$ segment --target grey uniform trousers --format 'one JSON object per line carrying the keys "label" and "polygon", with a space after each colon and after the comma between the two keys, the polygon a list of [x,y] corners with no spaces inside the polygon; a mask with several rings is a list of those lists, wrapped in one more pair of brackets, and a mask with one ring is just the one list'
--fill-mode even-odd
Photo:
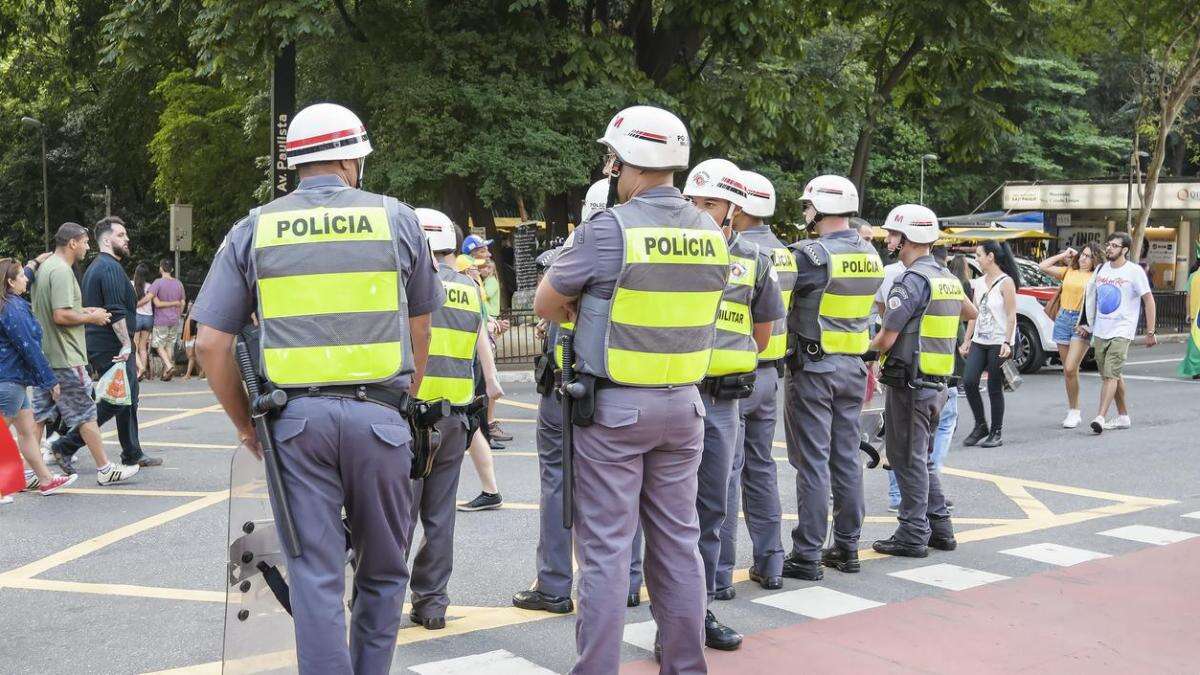
{"label": "grey uniform trousers", "polygon": [[[408,476],[412,462],[411,433],[407,422],[397,411],[373,403],[334,398],[301,398],[289,403],[274,423],[273,433],[303,555],[286,560],[300,673],[388,673],[390,669],[408,577],[406,554],[410,546],[413,485]],[[346,535],[342,520],[343,506],[349,519],[356,565],[349,645],[346,641],[345,611]]]}
{"label": "grey uniform trousers", "polygon": [[887,386],[885,390],[886,421],[885,428],[885,441],[888,459],[900,489],[901,497],[898,515],[899,525],[894,537],[898,541],[906,544],[925,545],[932,534],[952,537],[953,531],[938,473],[934,468],[931,457],[933,433],[940,417],[940,412],[947,399],[947,393],[928,390],[915,390],[907,387]]}
{"label": "grey uniform trousers", "polygon": [[[719,400],[707,394],[701,394],[707,412],[704,421],[704,436],[702,457],[698,473],[698,484],[696,505],[700,529],[699,548],[704,568],[707,598],[711,602],[717,586],[716,579],[719,558],[722,550],[721,531],[726,519],[727,494],[737,432],[738,399]],[[631,559],[630,594],[637,592],[642,578],[641,530],[639,529]]]}
{"label": "grey uniform trousers", "polygon": [[819,361],[803,360],[803,367],[789,371],[785,396],[785,429],[789,462],[797,470],[796,484],[798,508],[798,524],[792,531],[792,552],[802,560],[819,561],[826,537],[829,515],[829,494],[833,494],[833,544],[843,549],[856,549],[865,513],[862,473],[859,455],[859,420],[865,396],[866,378],[865,364],[860,358],[843,355],[827,355]]}
{"label": "grey uniform trousers", "polygon": [[572,671],[579,675],[609,675],[618,671],[626,611],[626,585],[634,533],[640,516],[646,539],[645,575],[652,602],[650,610],[658,626],[662,648],[662,674],[705,673],[703,620],[705,609],[704,577],[698,547],[699,527],[696,509],[697,477],[702,451],[705,407],[695,386],[666,389],[608,388],[596,392],[595,424],[575,428],[575,499],[574,544],[579,570],[576,640],[579,658]]}
{"label": "grey uniform trousers", "polygon": [[441,436],[441,444],[430,473],[425,479],[414,481],[414,500],[412,506],[412,528],[419,518],[423,532],[422,541],[413,560],[410,585],[412,614],[422,619],[444,617],[449,601],[446,590],[452,571],[457,492],[461,466],[467,446],[468,423],[465,415],[459,414],[443,418],[435,424]]}
{"label": "grey uniform trousers", "polygon": [[553,596],[567,597],[571,595],[573,571],[571,530],[563,527],[562,512],[563,467],[562,462],[562,412],[560,398],[551,393],[541,397],[538,409],[537,444],[540,473],[540,519],[537,552],[537,564],[538,568],[536,589]]}
{"label": "grey uniform trousers", "polygon": [[737,531],[739,510],[743,511],[752,543],[754,568],[766,576],[781,576],[784,554],[781,543],[781,505],[779,495],[776,464],[772,454],[777,415],[778,372],[773,364],[757,369],[753,395],[739,401],[739,433],[734,445],[733,466],[728,484],[726,515],[721,531],[721,549],[715,580],[716,589],[732,586],[732,575],[736,560]]}

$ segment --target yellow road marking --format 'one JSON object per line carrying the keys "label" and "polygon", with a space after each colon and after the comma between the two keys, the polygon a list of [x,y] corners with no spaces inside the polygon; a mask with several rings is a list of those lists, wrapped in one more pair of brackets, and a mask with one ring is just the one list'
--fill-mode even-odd
{"label": "yellow road marking", "polygon": [[139,393],[139,399],[162,397],[178,397],[183,396],[212,395],[211,390],[198,390],[194,391],[170,392],[161,392]]}
{"label": "yellow road marking", "polygon": [[967,478],[989,481],[993,481],[998,478],[1018,482],[1025,487],[1105,500],[1126,502],[1133,501],[1142,502],[1155,506],[1174,504],[1175,500],[1138,497],[1080,487],[1055,484],[1034,480],[1007,477],[975,471],[948,467],[943,467],[942,473]]}
{"label": "yellow road marking", "polygon": [[[971,518],[967,517],[961,518],[953,518],[954,524],[969,525],[1000,525],[1025,522],[1025,519],[1003,518]],[[509,502],[505,501],[501,508],[519,510],[536,510],[540,508],[538,504],[532,503]],[[866,516],[865,523],[880,523],[885,524],[898,522],[896,516]],[[781,513],[781,520],[794,521],[798,520],[798,515],[790,513]],[[745,517],[739,514],[740,519]]]}
{"label": "yellow road marking", "polygon": [[502,398],[497,400],[497,403],[514,407],[531,410],[538,410],[538,405]]}
{"label": "yellow road marking", "polygon": [[[144,422],[139,422],[139,430],[161,425],[209,412],[221,410],[220,404],[215,404],[206,407],[191,409],[172,415]],[[117,430],[113,429],[102,433],[102,437],[106,438],[110,438],[117,435]]]}
{"label": "yellow road marking", "polygon": [[992,479],[992,481],[1002,493],[1010,499],[1026,514],[1027,518],[1035,520],[1054,517],[1054,513],[1040,501],[1035,498],[1017,481]]}
{"label": "yellow road marking", "polygon": [[206,496],[121,527],[79,543],[33,562],[0,574],[0,587],[5,586],[12,579],[28,579],[56,567],[72,561],[99,550],[109,545],[160,525],[190,514],[227,499],[228,490],[210,493]]}
{"label": "yellow road marking", "polygon": [[194,410],[194,408],[174,407],[147,407],[138,405],[139,412],[145,411],[156,412],[182,412]]}
{"label": "yellow road marking", "polygon": [[0,576],[0,586],[20,589],[64,592],[171,600],[225,603],[225,592],[153,587],[122,584],[100,583],[90,583],[56,580]]}
{"label": "yellow road marking", "polygon": [[99,495],[107,496],[112,495],[156,497],[205,497],[213,494],[213,491],[185,491],[130,489],[125,488],[110,487],[106,488],[67,488],[59,491],[63,494]]}
{"label": "yellow road marking", "polygon": [[498,417],[494,420],[500,422],[511,423],[536,424],[537,420],[535,419],[502,418]]}
{"label": "yellow road marking", "polygon": [[[150,441],[142,439],[141,445],[151,447],[168,447],[193,449],[232,450],[238,446],[231,444],[216,444],[194,443],[159,441]],[[119,440],[105,440],[105,443],[111,445],[119,445]]]}

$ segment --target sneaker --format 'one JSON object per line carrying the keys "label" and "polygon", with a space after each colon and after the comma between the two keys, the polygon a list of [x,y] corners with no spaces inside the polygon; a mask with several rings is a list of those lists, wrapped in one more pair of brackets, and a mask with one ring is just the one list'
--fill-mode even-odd
{"label": "sneaker", "polygon": [[894,504],[889,504],[887,511],[894,513],[898,513],[900,504],[898,502]]}
{"label": "sneaker", "polygon": [[55,475],[50,482],[39,487],[39,493],[44,496],[51,495],[59,490],[67,487],[74,483],[78,476],[76,473],[75,475]]}
{"label": "sneaker", "polygon": [[1090,426],[1092,430],[1095,434],[1101,434],[1105,427],[1106,422],[1103,416],[1098,416],[1091,421]]}
{"label": "sneaker", "polygon": [[490,449],[495,450],[503,450],[507,446],[492,438],[489,442]]}
{"label": "sneaker", "polygon": [[0,496],[0,504],[9,504],[14,501],[12,496],[6,495],[2,495],[4,496]]}
{"label": "sneaker", "polygon": [[481,492],[476,498],[467,503],[458,505],[456,510],[469,512],[496,509],[500,508],[503,502],[501,495],[497,493],[493,494],[485,492]]}
{"label": "sneaker", "polygon": [[945,501],[946,507],[949,512],[953,512],[955,510],[955,506],[953,502],[951,500],[947,499]]}
{"label": "sneaker", "polygon": [[1072,409],[1068,413],[1062,423],[1062,427],[1068,429],[1073,429],[1078,427],[1081,422],[1081,411]]}
{"label": "sneaker", "polygon": [[97,471],[97,483],[100,485],[108,485],[129,479],[140,471],[140,467],[136,465],[111,465],[107,471]]}
{"label": "sneaker", "polygon": [[1112,420],[1104,422],[1104,430],[1116,430],[1131,429],[1131,418],[1127,415],[1119,415]]}
{"label": "sneaker", "polygon": [[73,475],[77,473],[73,461],[73,457],[65,455],[58,450],[52,447],[52,452],[54,461],[63,471],[66,475]]}
{"label": "sneaker", "polygon": [[26,491],[32,491],[38,488],[40,483],[40,480],[35,473],[30,470],[25,470],[25,475],[26,485],[24,489]]}
{"label": "sneaker", "polygon": [[136,463],[141,468],[162,466],[163,462],[161,458],[144,455]]}
{"label": "sneaker", "polygon": [[498,421],[493,421],[489,423],[489,433],[492,439],[504,442],[505,441],[513,441],[513,436],[503,430]]}

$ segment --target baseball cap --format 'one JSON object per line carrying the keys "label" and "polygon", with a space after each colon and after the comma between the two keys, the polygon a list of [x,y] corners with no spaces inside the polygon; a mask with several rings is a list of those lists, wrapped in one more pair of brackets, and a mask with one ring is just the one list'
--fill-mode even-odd
{"label": "baseball cap", "polygon": [[463,241],[461,249],[463,254],[469,254],[477,248],[490,246],[493,242],[493,240],[485,240],[480,236],[472,234],[467,236]]}

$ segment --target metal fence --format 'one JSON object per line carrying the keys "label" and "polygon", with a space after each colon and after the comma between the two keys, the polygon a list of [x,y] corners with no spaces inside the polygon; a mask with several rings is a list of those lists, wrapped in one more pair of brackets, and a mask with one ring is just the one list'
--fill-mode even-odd
{"label": "metal fence", "polygon": [[532,361],[541,349],[541,340],[535,336],[535,328],[539,318],[531,310],[507,310],[502,312],[499,318],[510,321],[510,329],[495,339],[496,362],[500,365],[513,369],[523,366],[532,367]]}
{"label": "metal fence", "polygon": [[[1153,293],[1156,306],[1156,333],[1160,335],[1178,333],[1187,333],[1190,329],[1188,318],[1187,293],[1171,291],[1157,291]],[[1145,330],[1145,316],[1143,312],[1139,320],[1138,334],[1143,334]]]}

